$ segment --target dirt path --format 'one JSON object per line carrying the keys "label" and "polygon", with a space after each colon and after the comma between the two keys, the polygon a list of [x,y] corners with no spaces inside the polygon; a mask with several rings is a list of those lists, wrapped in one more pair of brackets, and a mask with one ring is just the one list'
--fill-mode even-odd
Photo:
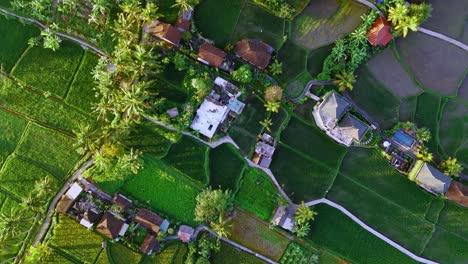
{"label": "dirt path", "polygon": [[322,81],[312,80],[307,83],[305,88],[300,96],[296,98],[291,98],[290,96],[286,95],[285,96],[287,99],[293,103],[297,103],[298,102],[308,94],[311,87],[315,85],[334,85],[336,84],[332,81]]}
{"label": "dirt path", "polygon": [[342,206],[329,200],[325,198],[321,199],[315,200],[305,203],[306,206],[312,206],[323,203],[333,207],[337,209],[343,213],[367,231],[379,238],[385,242],[398,250],[404,254],[419,262],[429,264],[436,264],[438,263],[418,256],[413,253],[380,233],[366,224],[347,210]]}
{"label": "dirt path", "polygon": [[34,246],[38,246],[36,245],[41,241],[48,229],[51,222],[51,219],[54,213],[56,205],[58,201],[64,194],[75,180],[82,175],[83,171],[87,169],[94,162],[93,158],[82,165],[79,170],[75,172],[75,173],[56,195],[50,204],[47,211],[47,215],[42,226],[33,243]]}

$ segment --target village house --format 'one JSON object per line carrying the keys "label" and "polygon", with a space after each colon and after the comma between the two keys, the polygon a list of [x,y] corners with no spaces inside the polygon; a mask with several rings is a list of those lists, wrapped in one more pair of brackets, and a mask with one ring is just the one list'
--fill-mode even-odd
{"label": "village house", "polygon": [[255,152],[252,158],[253,163],[265,168],[269,168],[270,165],[275,151],[275,142],[274,138],[270,135],[266,133],[264,133],[258,142],[255,148]]}
{"label": "village house", "polygon": [[353,144],[359,144],[369,129],[369,126],[350,113],[349,112],[351,105],[347,100],[336,92],[333,91],[326,94],[321,102],[314,106],[313,115],[315,122],[320,129],[326,132],[327,135],[339,143],[349,147]]}
{"label": "village house", "polygon": [[149,41],[156,41],[161,40],[171,45],[177,49],[180,45],[180,41],[182,37],[182,32],[175,27],[169,24],[163,22],[155,21],[150,24],[143,26],[143,36],[149,37]]}
{"label": "village house", "polygon": [[163,232],[166,232],[169,226],[169,222],[165,219],[154,213],[146,209],[139,209],[136,215],[135,216],[134,221],[149,230],[155,233],[156,235],[159,231]]}
{"label": "village house", "polygon": [[192,227],[185,225],[181,225],[179,228],[177,235],[180,240],[185,243],[187,243],[191,241],[191,237],[192,237],[194,233],[194,229]]}
{"label": "village house", "polygon": [[430,165],[428,163],[424,163],[417,173],[415,180],[418,185],[430,192],[434,194],[442,195],[446,194],[451,184],[452,180],[451,178],[447,176],[443,173]]}
{"label": "village house", "polygon": [[110,239],[116,239],[116,241],[119,237],[124,236],[129,226],[123,218],[109,211],[105,211],[101,219],[96,227],[96,231],[109,238]]}
{"label": "village house", "polygon": [[235,51],[236,55],[241,58],[245,61],[259,69],[263,70],[267,68],[270,62],[274,49],[269,45],[258,39],[243,39],[236,44]]}
{"label": "village house", "polygon": [[174,118],[178,116],[179,114],[178,108],[177,107],[173,107],[175,108],[168,109],[166,112],[170,118]]}
{"label": "village house", "polygon": [[223,64],[227,55],[227,53],[211,44],[207,42],[204,42],[200,47],[198,52],[198,56],[197,60],[207,65],[216,67],[220,68]]}
{"label": "village house", "polygon": [[387,21],[384,17],[379,16],[373,24],[367,33],[367,37],[370,44],[374,46],[386,46],[392,39],[391,27]]}
{"label": "village house", "polygon": [[457,181],[453,180],[450,186],[446,195],[447,198],[464,207],[468,208],[468,187],[461,183]]}
{"label": "village house", "polygon": [[79,185],[77,183],[73,183],[69,189],[67,191],[61,198],[56,207],[56,211],[59,213],[65,214],[72,206],[75,201],[84,189]]}
{"label": "village house", "polygon": [[288,207],[280,205],[276,210],[274,215],[271,221],[272,223],[273,224],[282,227],[282,228],[290,231],[293,230],[295,221],[294,218],[294,214],[296,210],[295,206],[290,206]]}
{"label": "village house", "polygon": [[220,77],[215,78],[215,86],[208,96],[204,100],[198,109],[196,115],[191,124],[190,128],[209,138],[213,137],[220,127],[222,127],[224,132],[227,128],[223,124],[226,120],[228,116],[235,118],[243,111],[245,104],[236,99],[241,95],[240,91],[236,86]]}
{"label": "village house", "polygon": [[395,132],[391,138],[384,141],[382,145],[386,154],[390,155],[390,163],[394,168],[403,173],[407,173],[413,169],[416,160],[416,156],[421,148],[421,145],[414,134],[415,133],[410,133],[402,129]]}
{"label": "village house", "polygon": [[91,228],[99,219],[101,215],[101,213],[97,208],[91,207],[84,212],[83,216],[80,221],[80,224],[87,228]]}
{"label": "village house", "polygon": [[150,233],[148,233],[145,238],[140,248],[140,250],[143,254],[150,255],[155,251],[158,251],[159,249],[159,243],[157,240],[155,235]]}
{"label": "village house", "polygon": [[179,16],[175,25],[176,28],[181,32],[189,31],[191,26],[191,21],[193,14],[193,10],[192,8],[188,8],[190,9],[184,12],[180,11]]}
{"label": "village house", "polygon": [[117,192],[113,198],[113,203],[121,209],[125,211],[133,207],[133,204],[131,200],[123,195]]}

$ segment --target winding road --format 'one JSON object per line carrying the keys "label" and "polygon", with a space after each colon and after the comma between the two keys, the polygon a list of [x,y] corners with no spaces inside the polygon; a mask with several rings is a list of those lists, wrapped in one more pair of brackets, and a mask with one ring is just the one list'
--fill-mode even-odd
{"label": "winding road", "polygon": [[296,98],[293,98],[287,95],[285,95],[286,98],[293,103],[297,103],[298,102],[308,94],[306,93],[309,93],[311,87],[315,85],[319,86],[320,85],[334,85],[336,84],[332,81],[322,81],[312,80],[307,83],[305,88],[300,96]]}

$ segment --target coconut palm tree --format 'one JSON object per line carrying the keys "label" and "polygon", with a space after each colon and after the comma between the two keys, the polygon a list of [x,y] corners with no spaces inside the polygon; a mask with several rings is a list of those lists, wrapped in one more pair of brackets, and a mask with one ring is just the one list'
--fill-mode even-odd
{"label": "coconut palm tree", "polygon": [[270,128],[273,124],[272,120],[270,119],[272,118],[265,118],[264,120],[259,122],[261,126],[269,132],[271,132]]}
{"label": "coconut palm tree", "polygon": [[404,37],[406,37],[410,29],[411,30],[415,32],[418,30],[419,23],[418,22],[418,18],[416,17],[407,17],[405,20],[401,21],[395,26],[395,30]]}
{"label": "coconut palm tree", "polygon": [[431,162],[433,159],[433,154],[429,152],[428,148],[427,147],[423,147],[419,152],[417,155],[417,157],[425,162]]}
{"label": "coconut palm tree", "polygon": [[295,220],[297,224],[302,225],[303,225],[314,219],[317,214],[317,212],[313,211],[302,202],[297,208],[296,212],[295,213]]}
{"label": "coconut palm tree", "polygon": [[416,133],[416,136],[420,142],[425,143],[423,142],[428,142],[431,138],[431,133],[429,129],[425,127],[421,128],[419,128]]}
{"label": "coconut palm tree", "polygon": [[0,213],[0,241],[4,241],[12,238],[16,238],[28,232],[27,229],[29,224],[34,218],[26,216],[23,210],[16,208],[12,208],[8,211],[4,211]]}
{"label": "coconut palm tree", "polygon": [[282,74],[282,62],[279,62],[276,58],[271,65],[269,67],[269,72],[274,76],[276,76]]}
{"label": "coconut palm tree", "polygon": [[336,80],[334,81],[338,86],[340,91],[344,91],[348,89],[349,90],[353,90],[353,85],[356,81],[356,78],[352,72],[343,71],[340,73],[336,74]]}
{"label": "coconut palm tree", "polygon": [[219,238],[223,237],[227,238],[230,234],[229,230],[228,229],[233,226],[230,224],[231,218],[224,219],[224,212],[222,212],[219,216],[218,221],[212,222],[210,224],[211,229],[215,232],[217,233]]}
{"label": "coconut palm tree", "polygon": [[463,167],[462,166],[458,161],[457,158],[451,157],[450,157],[448,159],[442,162],[441,162],[440,166],[444,173],[450,176],[457,177],[459,177],[459,175],[462,171]]}
{"label": "coconut palm tree", "polygon": [[395,6],[390,7],[388,11],[388,20],[395,26],[399,25],[402,21],[406,20],[409,14],[409,8],[403,3],[399,2],[395,4]]}
{"label": "coconut palm tree", "polygon": [[297,237],[306,237],[310,230],[310,226],[309,223],[304,223],[306,224],[299,225],[295,225],[293,229],[293,233],[295,233]]}
{"label": "coconut palm tree", "polygon": [[186,12],[192,9],[193,9],[193,7],[199,3],[199,0],[176,0],[176,3],[171,7],[178,7],[182,12]]}
{"label": "coconut palm tree", "polygon": [[267,111],[270,112],[276,113],[279,112],[280,106],[280,102],[266,102],[265,105],[264,105]]}

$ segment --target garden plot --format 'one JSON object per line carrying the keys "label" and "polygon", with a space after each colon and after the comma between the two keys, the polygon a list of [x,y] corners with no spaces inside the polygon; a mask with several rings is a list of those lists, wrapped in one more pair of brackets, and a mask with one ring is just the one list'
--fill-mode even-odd
{"label": "garden plot", "polygon": [[81,59],[83,55],[83,51],[80,47],[73,43],[68,41],[63,41],[60,48],[56,52],[39,46],[33,47],[28,50],[18,63],[13,70],[12,75],[25,83],[45,92],[49,92],[63,98],[66,96],[69,87],[72,81]]}
{"label": "garden plot", "polygon": [[374,57],[367,64],[368,68],[379,81],[383,83],[386,87],[396,95],[403,98],[416,95],[422,92],[421,90],[411,78],[402,66],[394,56],[392,48],[388,46],[385,51]]}
{"label": "garden plot", "polygon": [[[432,200],[432,196],[407,179],[405,176],[397,172],[381,155],[376,149],[352,148],[348,153],[342,163],[340,170],[340,174],[350,178],[364,188],[371,190],[378,194],[382,197],[389,200],[394,203],[409,210],[418,215],[424,216]],[[365,164],[365,166],[361,166],[358,164]]]}
{"label": "garden plot", "polygon": [[[195,9],[194,20],[196,28],[200,31],[203,36],[214,41],[216,45],[222,48],[229,43],[231,36],[235,29],[241,10],[241,6],[247,0],[203,0]],[[216,11],[222,11],[222,15],[216,14]]]}
{"label": "garden plot", "polygon": [[50,187],[55,186],[54,190],[59,187],[58,180],[52,175],[47,171],[42,168],[32,164],[22,159],[15,156],[11,156],[5,163],[3,168],[0,174],[0,185],[2,189],[9,193],[13,194],[17,199],[25,198],[33,191],[36,182],[45,178],[49,176],[50,182]]}
{"label": "garden plot", "polygon": [[425,212],[417,214],[396,204],[370,189],[364,187],[356,182],[345,176],[339,175],[335,181],[332,190],[327,194],[327,198],[343,206],[361,220],[367,224],[411,251],[417,253],[422,251],[426,242],[430,239],[432,232],[434,228],[433,224],[425,220],[424,216]]}
{"label": "garden plot", "polygon": [[166,164],[162,161],[147,155],[144,158],[144,168],[135,176],[127,181],[122,191],[130,196],[135,198],[141,201],[145,201],[152,209],[171,219],[176,219],[182,222],[194,225],[194,210],[196,203],[195,199],[201,188],[201,186],[195,184],[193,180],[182,174]]}
{"label": "garden plot", "polygon": [[442,228],[437,228],[434,233],[432,238],[426,247],[421,257],[424,257],[436,261],[440,263],[457,263],[461,264],[465,263],[468,258],[468,251],[466,250],[468,247],[468,240],[449,232]]}
{"label": "garden plot", "polygon": [[278,54],[278,60],[282,63],[283,67],[283,72],[279,77],[283,82],[287,83],[293,80],[303,72],[306,70],[307,58],[307,50],[291,41],[292,40],[287,40],[279,51]]}
{"label": "garden plot", "polygon": [[289,239],[281,233],[269,228],[268,223],[261,220],[241,210],[237,210],[237,214],[232,223],[232,227],[230,229],[231,234],[230,239],[250,249],[276,261],[280,259],[289,244]]}
{"label": "garden plot", "polygon": [[215,148],[210,150],[210,158],[209,162],[210,174],[210,185],[215,189],[221,188],[222,189],[230,189],[236,191],[239,179],[244,169],[245,165],[244,159],[239,155],[232,145],[228,144],[223,144]]}
{"label": "garden plot", "polygon": [[208,184],[207,166],[209,165],[204,162],[207,160],[208,151],[208,147],[192,138],[187,136],[183,136],[180,141],[172,145],[167,155],[164,159],[166,162],[176,169],[190,177],[204,184]]}
{"label": "garden plot", "polygon": [[297,203],[322,198],[331,185],[336,174],[336,169],[331,169],[323,165],[304,155],[298,153],[290,148],[280,144],[277,148],[270,168],[279,182],[284,188],[287,194]]}
{"label": "garden plot", "polygon": [[274,211],[277,206],[277,199],[280,194],[277,188],[268,176],[260,170],[258,169],[249,168],[244,171],[244,175],[241,181],[239,190],[236,196],[236,201],[238,205],[256,215],[266,221],[270,221]]}
{"label": "garden plot", "polygon": [[50,243],[53,247],[69,255],[73,258],[86,263],[94,263],[102,249],[103,238],[96,233],[87,229],[81,225],[76,220],[72,219],[65,215],[59,215],[59,220],[57,225],[53,228]]}
{"label": "garden plot", "polygon": [[18,113],[45,125],[53,127],[71,134],[73,130],[76,130],[80,124],[94,126],[95,119],[78,111],[74,108],[54,99],[44,97],[44,96],[21,87],[10,79],[4,78],[0,78],[0,100],[2,104],[0,108],[5,108]]}
{"label": "garden plot", "polygon": [[210,263],[217,264],[240,264],[238,263],[247,264],[265,264],[265,262],[254,256],[248,253],[239,250],[228,244],[224,242],[221,242],[221,247],[220,251],[215,253],[214,255],[210,257]]}
{"label": "garden plot", "polygon": [[65,101],[70,104],[78,108],[84,112],[88,113],[92,113],[92,108],[99,100],[96,91],[94,90],[95,86],[95,81],[92,75],[92,72],[98,62],[99,57],[90,52],[86,52],[83,58],[76,74],[71,85],[70,89],[68,93]]}
{"label": "garden plot", "polygon": [[9,72],[21,56],[28,46],[28,40],[32,37],[38,36],[40,32],[38,28],[34,26],[26,24],[21,23],[16,20],[12,19],[8,19],[1,15],[0,20],[0,35],[2,38],[0,45],[0,63],[3,67],[3,71]]}
{"label": "garden plot", "polygon": [[391,128],[398,121],[399,103],[398,99],[391,92],[387,90],[388,88],[378,81],[371,72],[368,67],[364,66],[357,71],[357,81],[354,85],[354,89],[350,94],[354,102],[365,111],[384,129]]}
{"label": "garden plot", "polygon": [[468,107],[462,103],[458,101],[451,99],[446,102],[443,107],[440,121],[439,126],[439,132],[440,144],[446,154],[452,157],[461,146],[462,146],[466,139],[468,134]]}
{"label": "garden plot", "polygon": [[[308,49],[315,49],[330,44],[352,32],[361,22],[361,16],[367,12],[367,8],[364,6],[351,0],[322,0],[317,3],[311,0],[307,8],[292,21],[292,40]],[[334,12],[336,7],[339,3],[338,9]]]}
{"label": "garden plot", "polygon": [[72,139],[65,136],[52,130],[35,125],[31,125],[26,132],[20,144],[15,153],[20,156],[50,172],[59,179],[65,179],[68,173],[78,161],[80,157],[74,150]]}
{"label": "garden plot", "polygon": [[287,127],[282,133],[282,140],[281,142],[298,151],[308,156],[316,161],[325,165],[334,170],[337,170],[346,151],[346,148],[339,145],[332,140],[322,131],[316,127],[307,125],[303,123],[296,118],[291,118],[291,119]]}
{"label": "garden plot", "polygon": [[124,264],[139,263],[142,258],[141,254],[135,252],[119,243],[112,243],[110,244],[109,253],[113,263],[116,264]]}
{"label": "garden plot", "polygon": [[468,42],[468,34],[466,34],[468,27],[466,23],[466,17],[468,17],[468,2],[464,1],[454,0],[432,0],[429,2],[432,6],[431,17],[426,20],[421,26],[428,29],[432,30],[465,43],[466,45]]}
{"label": "garden plot", "polygon": [[0,109],[0,132],[1,130],[0,137],[0,168],[7,158],[15,149],[27,125],[27,121],[7,112],[1,111]]}
{"label": "garden plot", "polygon": [[468,53],[460,48],[434,37],[429,36],[418,32],[412,32],[407,38],[396,40],[397,48],[403,62],[405,62],[418,81],[424,85],[424,87],[445,95],[455,95],[458,89],[459,83],[464,76],[468,65]]}
{"label": "garden plot", "polygon": [[336,209],[327,205],[318,205],[315,209],[318,213],[315,221],[311,222],[311,230],[309,233],[309,239],[320,246],[325,247],[344,256],[348,260],[354,263],[393,263],[397,264],[406,263],[418,263],[377,237],[365,230],[345,215]]}
{"label": "garden plot", "polygon": [[[278,17],[261,7],[249,1],[246,1],[243,6],[234,32],[231,39],[231,43],[235,43],[241,39],[250,38],[260,39],[277,50],[281,47],[284,41],[284,29],[285,23],[284,19]],[[233,1],[231,0],[220,0],[223,1]]]}
{"label": "garden plot", "polygon": [[419,127],[426,127],[431,131],[432,137],[430,141],[426,143],[430,151],[434,153],[438,153],[439,139],[438,133],[439,129],[439,123],[441,104],[441,97],[439,96],[427,93],[423,93],[418,97],[418,101],[417,108],[414,120],[415,124]]}

